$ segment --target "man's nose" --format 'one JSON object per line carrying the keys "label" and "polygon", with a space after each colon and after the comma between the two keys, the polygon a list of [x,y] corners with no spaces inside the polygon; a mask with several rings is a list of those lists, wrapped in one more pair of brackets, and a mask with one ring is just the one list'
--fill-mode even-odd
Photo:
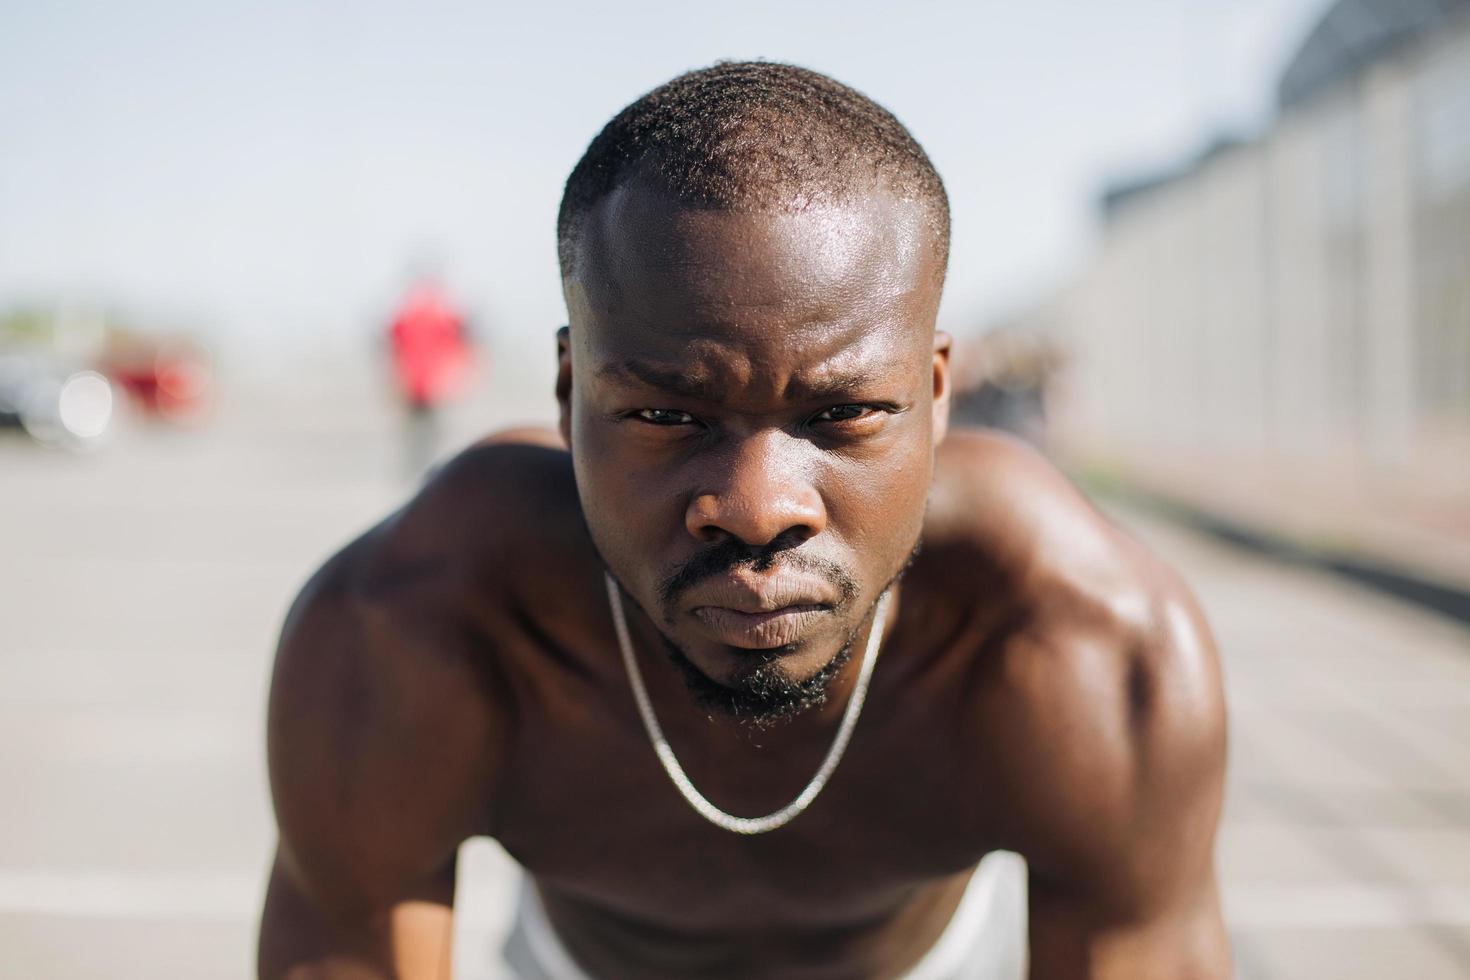
{"label": "man's nose", "polygon": [[728,536],[738,539],[751,547],[763,547],[785,535],[794,545],[823,532],[827,520],[823,500],[812,481],[801,450],[805,443],[777,430],[743,439],[720,459],[712,463],[686,509],[686,529],[704,543],[717,543]]}

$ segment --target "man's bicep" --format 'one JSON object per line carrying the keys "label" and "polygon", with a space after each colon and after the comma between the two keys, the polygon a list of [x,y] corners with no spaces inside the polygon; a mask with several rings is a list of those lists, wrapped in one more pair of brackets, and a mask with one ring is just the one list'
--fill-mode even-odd
{"label": "man's bicep", "polygon": [[1049,820],[1046,844],[1032,861],[1031,906],[1032,977],[1042,980],[1090,980],[1094,978],[1224,978],[1229,960],[1214,871],[1214,842],[1222,798],[1225,755],[1225,718],[1212,640],[1189,595],[1180,588],[1161,599],[1155,629],[1126,643],[1126,679],[1113,698],[1127,705],[1111,739],[1104,730],[1093,743],[1111,743],[1088,772],[1065,764],[1049,775],[1090,790],[1069,799],[1071,815]]}
{"label": "man's bicep", "polygon": [[418,921],[437,904],[446,923],[453,890],[452,869],[459,842],[483,829],[493,749],[501,740],[490,716],[485,683],[453,631],[453,618],[429,609],[423,623],[408,619],[390,603],[371,599],[341,564],[351,565],[351,549],[309,584],[285,628],[272,684],[268,725],[270,778],[280,838],[270,898],[262,926],[262,976],[290,976],[293,963],[304,969],[312,956],[345,956],[341,963],[389,964],[396,924]]}

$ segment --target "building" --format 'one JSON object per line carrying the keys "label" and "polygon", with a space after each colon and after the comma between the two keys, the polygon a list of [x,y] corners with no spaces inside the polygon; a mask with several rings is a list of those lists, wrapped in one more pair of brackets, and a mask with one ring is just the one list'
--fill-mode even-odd
{"label": "building", "polygon": [[1072,354],[1069,442],[1092,455],[1251,461],[1427,481],[1470,502],[1470,0],[1339,0],[1310,33],[1280,78],[1278,115],[1267,131],[1248,141],[1222,140],[1178,170],[1114,187],[1101,198],[1101,239],[1091,262],[1053,307],[1056,327]]}

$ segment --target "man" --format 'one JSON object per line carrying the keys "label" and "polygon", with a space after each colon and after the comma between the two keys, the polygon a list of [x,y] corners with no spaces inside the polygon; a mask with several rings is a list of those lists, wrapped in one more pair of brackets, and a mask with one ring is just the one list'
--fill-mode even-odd
{"label": "man", "polygon": [[406,414],[404,463],[407,474],[415,479],[425,472],[435,456],[439,434],[438,414],[443,404],[457,396],[465,383],[472,355],[463,320],[435,279],[425,276],[413,285],[398,310],[388,331],[394,373]]}
{"label": "man", "polygon": [[270,764],[281,838],[262,925],[260,964],[266,978],[447,976],[455,850],[468,835],[493,835],[529,876],[508,954],[519,975],[545,977],[968,977],[1020,975],[1003,849],[1025,856],[1032,978],[1220,978],[1229,968],[1211,861],[1224,755],[1223,708],[1210,637],[1184,587],[1027,448],[995,435],[945,436],[949,339],[933,329],[949,246],[944,188],[920,147],[887,111],[826,77],[780,64],[726,64],[680,77],[624,109],[593,142],[568,181],[558,227],[569,327],[559,337],[560,433],[509,432],[461,455],[409,505],[334,557],[306,588],[286,624],[270,706]]}

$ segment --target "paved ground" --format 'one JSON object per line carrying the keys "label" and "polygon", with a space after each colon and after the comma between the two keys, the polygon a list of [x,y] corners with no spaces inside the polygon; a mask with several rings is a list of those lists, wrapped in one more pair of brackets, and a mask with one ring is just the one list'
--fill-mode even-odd
{"label": "paved ground", "polygon": [[1096,460],[1091,468],[1099,479],[1120,479],[1135,489],[1194,508],[1259,534],[1297,544],[1314,552],[1402,572],[1449,589],[1470,590],[1470,430],[1445,435],[1443,448],[1423,451],[1400,470],[1368,462],[1354,455],[1285,461],[1267,456],[1175,450],[1167,458],[1139,451]]}
{"label": "paved ground", "polygon": [[[311,567],[352,533],[392,506],[407,486],[395,471],[392,417],[361,390],[235,404],[203,432],[129,433],[112,451],[75,459],[0,439],[0,829],[0,976],[23,978],[244,978],[251,974],[253,921],[272,836],[261,755],[261,712],[269,654],[284,607]],[[1173,529],[1133,519],[1201,592],[1225,652],[1233,716],[1231,791],[1219,859],[1242,978],[1470,978],[1470,631],[1339,582],[1276,566]],[[503,860],[486,847],[469,850],[471,905],[492,915],[508,895]],[[461,934],[460,962],[475,962],[485,935]],[[505,418],[502,407],[481,405],[480,419]]]}
{"label": "paved ground", "polygon": [[1276,566],[1184,532],[1135,520],[1135,526],[1180,568],[1206,604],[1223,655],[1232,721],[1230,782],[1219,856],[1228,920],[1236,937],[1237,975],[1252,980],[1291,978],[1470,978],[1470,630],[1335,579]]}

